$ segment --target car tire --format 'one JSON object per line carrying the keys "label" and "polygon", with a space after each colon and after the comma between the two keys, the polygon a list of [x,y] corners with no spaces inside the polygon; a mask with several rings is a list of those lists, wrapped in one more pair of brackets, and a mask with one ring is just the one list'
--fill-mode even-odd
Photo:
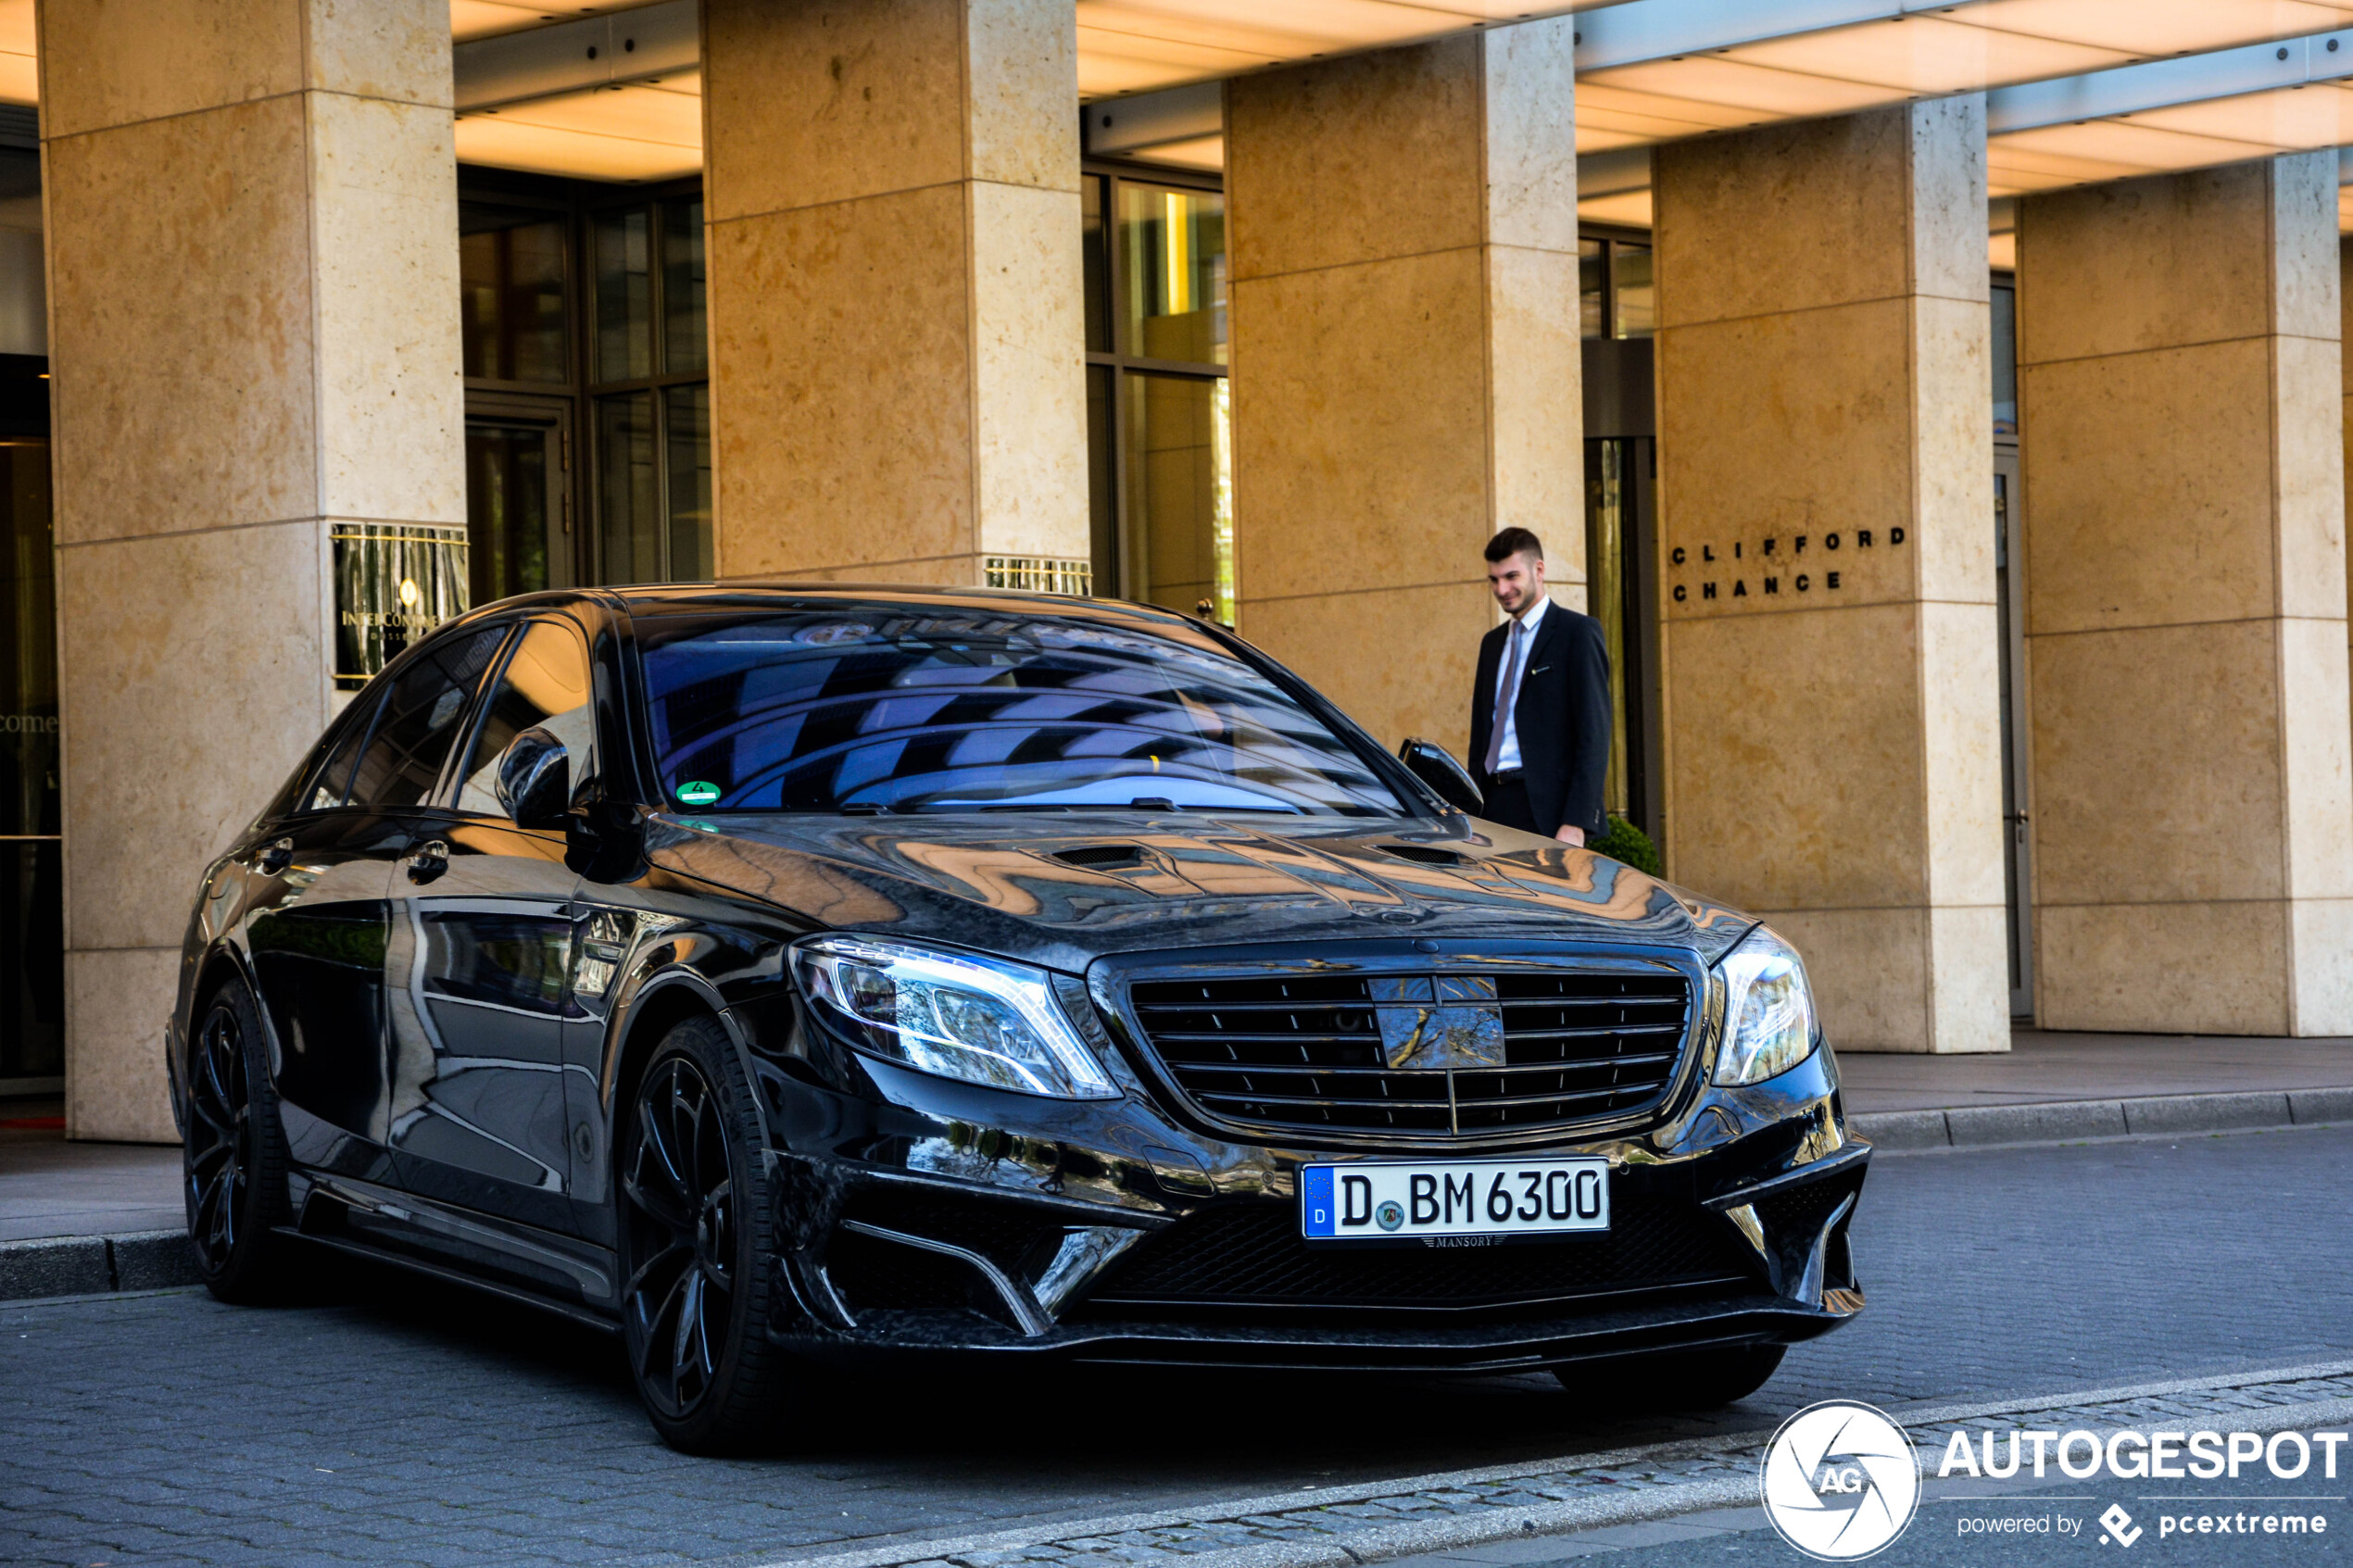
{"label": "car tire", "polygon": [[651,1056],[627,1108],[614,1188],[623,1276],[622,1323],[632,1379],[655,1429],[671,1448],[698,1455],[741,1451],[771,1431],[791,1368],[787,1354],[765,1337],[772,1293],[779,1287],[775,1191],[765,1172],[751,1087],[731,1043],[717,1022],[704,1015],[672,1027]]}
{"label": "car tire", "polygon": [[1710,1410],[1731,1404],[1756,1393],[1776,1373],[1784,1357],[1785,1346],[1752,1346],[1686,1351],[1645,1357],[1598,1374],[1573,1366],[1554,1369],[1555,1376],[1569,1392],[1585,1396],[1605,1392],[1609,1401],[1658,1411]]}
{"label": "car tire", "polygon": [[288,1239],[274,1229],[288,1218],[287,1173],[290,1161],[271,1074],[269,1053],[258,1008],[244,980],[233,977],[213,991],[197,1012],[188,1063],[182,1185],[188,1229],[200,1276],[214,1297],[230,1303],[262,1304],[285,1298],[291,1280]]}

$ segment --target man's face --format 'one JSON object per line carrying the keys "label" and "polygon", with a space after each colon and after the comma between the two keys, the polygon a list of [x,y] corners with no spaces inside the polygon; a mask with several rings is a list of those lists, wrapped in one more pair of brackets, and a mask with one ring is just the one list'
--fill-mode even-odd
{"label": "man's face", "polygon": [[1536,597],[1544,592],[1544,565],[1540,558],[1523,552],[1487,565],[1491,590],[1498,603],[1507,614],[1516,617],[1534,603]]}

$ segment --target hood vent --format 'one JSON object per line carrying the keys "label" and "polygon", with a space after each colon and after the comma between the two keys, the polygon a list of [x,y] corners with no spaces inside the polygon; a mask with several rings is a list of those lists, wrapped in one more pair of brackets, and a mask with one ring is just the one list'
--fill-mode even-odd
{"label": "hood vent", "polygon": [[1435,847],[1416,844],[1388,844],[1380,847],[1384,852],[1400,859],[1428,865],[1450,866],[1468,863],[1470,859],[1455,851]]}
{"label": "hood vent", "polygon": [[1101,871],[1136,866],[1144,863],[1144,852],[1134,845],[1095,845],[1076,847],[1055,852],[1052,858],[1064,863],[1083,869]]}

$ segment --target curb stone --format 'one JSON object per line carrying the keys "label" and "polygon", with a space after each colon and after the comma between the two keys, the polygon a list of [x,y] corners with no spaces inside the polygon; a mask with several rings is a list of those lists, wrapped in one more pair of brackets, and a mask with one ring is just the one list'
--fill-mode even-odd
{"label": "curb stone", "polygon": [[2100,1139],[2295,1127],[2353,1121],[2353,1086],[2302,1090],[2203,1094],[2079,1101],[2061,1101],[1850,1114],[1851,1130],[1884,1152],[1987,1148]]}
{"label": "curb stone", "polygon": [[70,1236],[0,1242],[0,1301],[150,1290],[200,1283],[195,1261],[182,1230],[162,1230],[107,1236]]}

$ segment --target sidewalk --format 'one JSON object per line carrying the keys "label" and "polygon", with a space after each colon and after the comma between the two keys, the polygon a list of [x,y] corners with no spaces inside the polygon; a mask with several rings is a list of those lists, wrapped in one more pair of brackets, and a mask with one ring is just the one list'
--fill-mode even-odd
{"label": "sidewalk", "polygon": [[2050,1033],[2020,1027],[2008,1054],[1946,1056],[1845,1052],[1839,1059],[1845,1108],[1855,1131],[1888,1151],[2162,1134],[2182,1135],[2353,1120],[2353,1040]]}
{"label": "sidewalk", "polygon": [[[2057,1034],[2021,1028],[2009,1054],[1946,1057],[1850,1052],[1839,1057],[1845,1103],[1853,1129],[1888,1152],[2149,1135],[2193,1135],[2236,1129],[2353,1121],[2353,1039],[2292,1039]],[[0,1101],[0,1299],[182,1283],[188,1271],[181,1241],[180,1152],[171,1147],[69,1142],[52,1126],[58,1102]]]}

